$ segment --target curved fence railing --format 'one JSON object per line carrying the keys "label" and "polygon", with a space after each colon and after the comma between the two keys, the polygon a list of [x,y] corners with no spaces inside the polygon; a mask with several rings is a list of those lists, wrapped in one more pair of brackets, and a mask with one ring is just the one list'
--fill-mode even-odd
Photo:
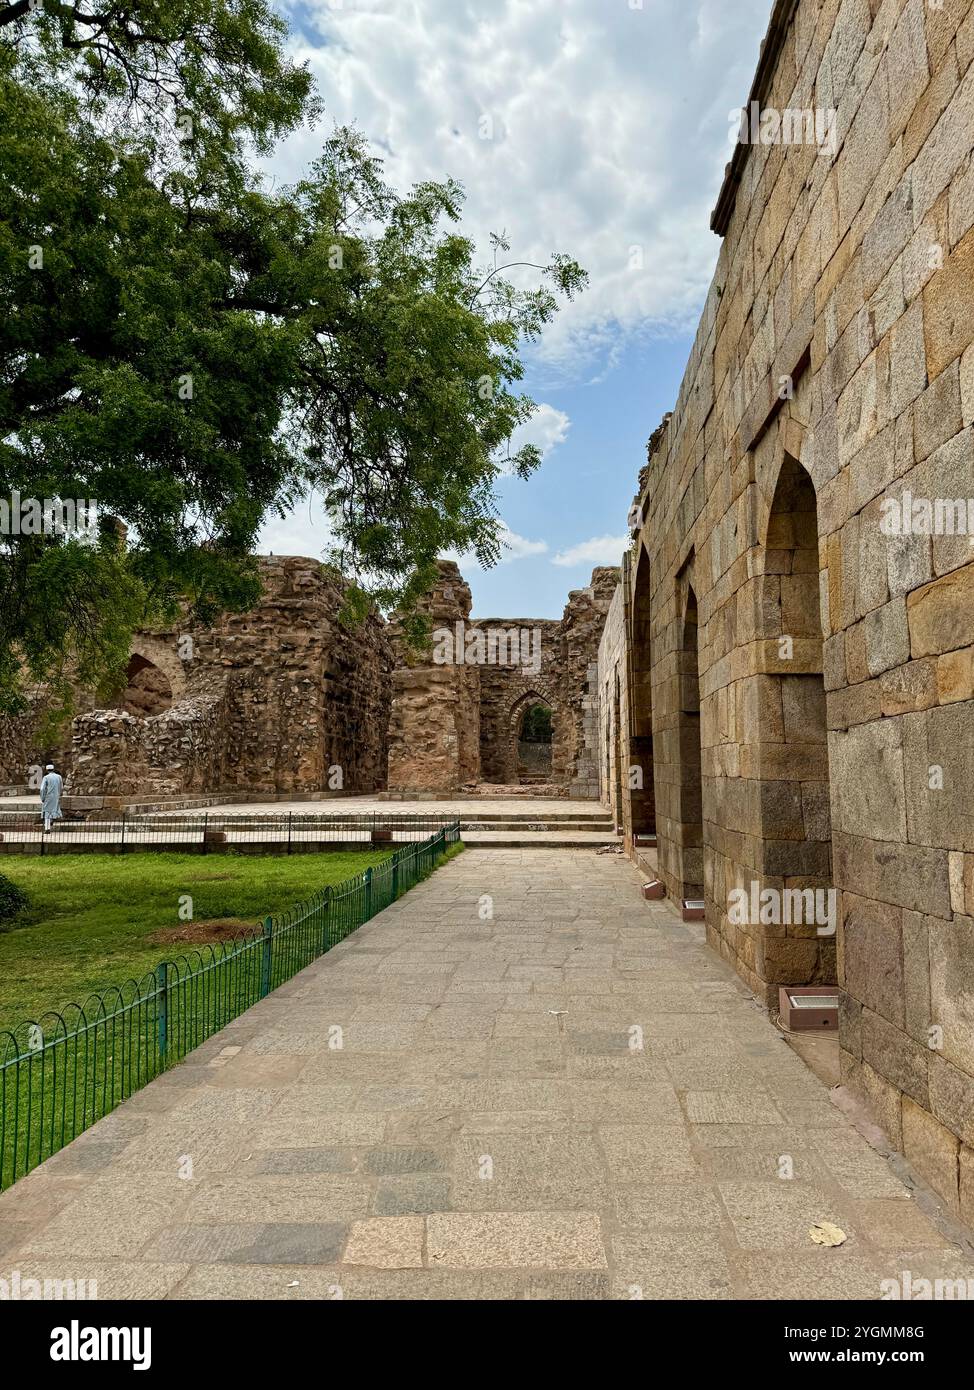
{"label": "curved fence railing", "polygon": [[403,846],[377,866],[320,892],[279,917],[270,917],[228,941],[159,963],[154,972],[91,996],[83,1005],[70,1005],[0,1035],[0,1191],[52,1155],[133,1093],[351,933],[429,873],[461,835],[457,819],[423,840]]}

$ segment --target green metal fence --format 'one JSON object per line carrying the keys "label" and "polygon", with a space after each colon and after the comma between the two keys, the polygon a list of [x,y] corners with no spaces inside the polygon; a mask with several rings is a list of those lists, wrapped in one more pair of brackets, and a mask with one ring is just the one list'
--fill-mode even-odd
{"label": "green metal fence", "polygon": [[83,1005],[71,1005],[0,1035],[0,1191],[49,1157],[140,1088],[358,928],[432,870],[461,833],[458,819],[424,840],[401,847],[379,865],[322,891],[278,918],[270,917],[232,940],[159,963],[154,972],[93,996]]}

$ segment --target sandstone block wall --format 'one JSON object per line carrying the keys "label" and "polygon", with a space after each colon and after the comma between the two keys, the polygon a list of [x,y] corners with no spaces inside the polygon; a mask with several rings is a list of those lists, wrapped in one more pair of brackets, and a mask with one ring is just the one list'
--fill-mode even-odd
{"label": "sandstone block wall", "polygon": [[631,847],[631,824],[628,761],[631,742],[629,696],[626,676],[628,659],[627,624],[629,611],[625,593],[630,582],[628,554],[622,568],[622,582],[613,597],[607,615],[597,659],[599,764],[599,798],[612,812],[617,828],[629,823]]}
{"label": "sandstone block wall", "polygon": [[[640,481],[637,559],[629,574],[630,726],[651,719],[660,869],[672,897],[704,893],[709,940],[771,1004],[780,984],[839,981],[844,1080],[869,1099],[890,1136],[953,1207],[974,1221],[974,560],[969,534],[887,534],[881,526],[891,498],[974,499],[974,19],[971,0],[779,0],[751,95],[765,109],[834,109],[835,145],[750,145],[738,151],[714,217],[724,243],[677,403],[656,434]],[[729,910],[730,893],[755,882],[762,888],[835,887],[839,898],[835,938],[813,923],[740,923]],[[614,778],[603,738],[603,789]],[[624,804],[629,834],[640,808]]]}

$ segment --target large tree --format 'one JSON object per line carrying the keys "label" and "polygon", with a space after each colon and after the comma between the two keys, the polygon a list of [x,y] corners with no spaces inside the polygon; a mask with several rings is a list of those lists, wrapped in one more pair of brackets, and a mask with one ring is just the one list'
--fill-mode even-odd
{"label": "large tree", "polygon": [[265,515],[317,488],[329,513],[334,559],[373,600],[409,603],[426,584],[441,550],[472,548],[489,564],[499,550],[493,486],[502,465],[526,475],[539,461],[530,447],[504,462],[505,443],[533,407],[517,390],[520,340],[536,335],[585,277],[573,261],[554,255],[530,291],[515,289],[500,263],[507,244],[497,239],[494,264],[480,269],[471,242],[456,233],[463,192],[453,183],[421,185],[403,197],[389,189],[360,135],[338,130],[306,177],[293,188],[270,192],[251,169],[251,158],[315,109],[306,73],[285,59],[282,27],[260,0],[165,0],[88,6],[45,1],[0,8],[0,496],[94,500],[104,522],[96,536],[3,536],[0,571],[0,703],[14,708],[25,676],[55,683],[67,664],[92,686],[112,679],[123,660],[133,624],[166,615],[187,599],[201,616],[251,603],[257,590],[250,554]]}

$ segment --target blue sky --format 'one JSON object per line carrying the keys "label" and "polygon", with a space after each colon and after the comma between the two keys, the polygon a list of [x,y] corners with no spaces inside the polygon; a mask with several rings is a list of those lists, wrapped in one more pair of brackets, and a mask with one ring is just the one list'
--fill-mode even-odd
{"label": "blue sky", "polygon": [[[681,336],[632,345],[615,368],[596,384],[569,385],[544,391],[544,399],[571,419],[566,440],[550,451],[538,472],[527,482],[507,478],[501,488],[501,515],[518,536],[548,544],[547,552],[509,559],[487,572],[468,562],[463,569],[473,592],[476,616],[560,617],[569,590],[587,585],[595,563],[616,563],[639,470],[644,465],[647,438],[675,399],[692,339]],[[603,543],[568,565],[554,560],[592,540]],[[528,379],[528,392],[538,398]]]}
{"label": "blue sky", "polygon": [[[487,252],[489,232],[503,229],[512,241],[512,258],[545,262],[556,249],[576,256],[590,273],[589,289],[565,310],[526,359],[525,390],[540,406],[525,435],[544,449],[544,464],[529,481],[502,480],[498,508],[512,540],[504,561],[489,572],[463,558],[477,617],[560,617],[569,590],[586,585],[594,564],[617,562],[648,437],[675,400],[719,247],[708,222],[729,153],[731,115],[746,100],[772,0],[300,0],[278,0],[292,24],[292,46],[314,71],[330,123],[355,122],[386,155],[386,177],[399,188],[427,178],[458,177],[468,191],[462,227]],[[269,523],[261,547],[280,553],[320,554],[325,543],[323,520],[313,502],[286,520]],[[274,178],[287,183],[316,156],[322,137],[321,127],[292,135],[271,161]]]}

